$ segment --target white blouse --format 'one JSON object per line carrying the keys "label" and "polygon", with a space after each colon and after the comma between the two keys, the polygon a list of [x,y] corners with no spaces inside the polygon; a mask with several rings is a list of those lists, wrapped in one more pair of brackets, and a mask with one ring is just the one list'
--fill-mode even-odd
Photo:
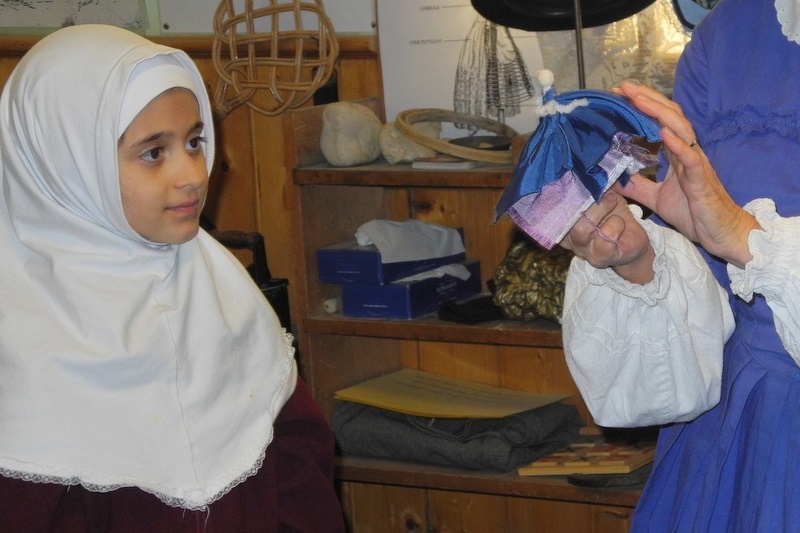
{"label": "white blouse", "polygon": [[[690,241],[675,231],[641,219],[641,210],[633,206],[656,251],[654,280],[645,285],[632,284],[622,279],[610,269],[595,269],[584,260],[575,258],[568,276],[562,321],[565,351],[569,368],[596,423],[609,427],[636,427],[691,420],[719,402],[723,347],[735,326],[727,294],[713,276],[707,264]],[[733,293],[748,301],[755,292],[762,294],[773,312],[778,333],[790,355],[800,364],[800,233],[800,218],[779,218],[772,201],[761,199],[750,202],[745,208],[756,216],[763,229],[751,232],[749,244],[753,259],[742,269],[728,265]]]}
{"label": "white blouse", "polygon": [[580,258],[573,260],[567,280],[563,318],[564,347],[569,369],[596,423],[608,427],[636,427],[691,420],[719,401],[723,345],[733,331],[734,323],[727,296],[692,243],[676,232],[643,220],[642,225],[646,230],[656,253],[654,279],[646,285],[633,284],[622,279],[612,269],[596,269]]}

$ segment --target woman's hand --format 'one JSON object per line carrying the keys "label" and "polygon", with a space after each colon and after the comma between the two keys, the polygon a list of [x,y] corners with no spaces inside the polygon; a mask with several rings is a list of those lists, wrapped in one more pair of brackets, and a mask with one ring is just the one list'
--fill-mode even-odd
{"label": "woman's hand", "polygon": [[615,183],[613,190],[649,208],[688,238],[698,243],[711,253],[741,268],[752,258],[748,246],[748,237],[751,230],[760,228],[755,218],[735,203],[723,186],[710,163],[697,142],[694,130],[679,106],[652,88],[626,80],[614,91],[628,98],[635,107],[659,121],[664,127],[662,131],[662,140],[670,166],[663,181],[657,184],[637,174],[624,186]]}
{"label": "woman's hand", "polygon": [[591,206],[583,215],[559,244],[570,250],[597,268],[612,267],[618,275],[630,282],[644,284],[653,278],[653,261],[655,255],[645,231],[631,212],[624,197],[612,191],[607,191],[599,202]]}

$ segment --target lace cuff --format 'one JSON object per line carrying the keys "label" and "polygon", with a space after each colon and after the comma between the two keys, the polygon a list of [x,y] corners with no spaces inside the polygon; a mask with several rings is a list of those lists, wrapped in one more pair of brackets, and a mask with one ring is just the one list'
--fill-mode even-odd
{"label": "lace cuff", "polygon": [[756,199],[745,205],[744,209],[754,215],[763,230],[752,230],[748,237],[748,245],[753,258],[745,265],[744,269],[728,264],[727,269],[733,293],[748,302],[752,300],[754,292],[769,298],[778,296],[783,292],[787,273],[797,269],[797,259],[800,255],[800,240],[796,239],[800,231],[800,224],[797,218],[782,218],[777,214],[774,202],[768,199]]}

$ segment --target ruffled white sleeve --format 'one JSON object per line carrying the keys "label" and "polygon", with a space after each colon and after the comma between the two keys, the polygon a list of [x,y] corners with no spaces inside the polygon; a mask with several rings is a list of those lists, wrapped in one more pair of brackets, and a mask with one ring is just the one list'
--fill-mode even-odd
{"label": "ruffled white sleeve", "polygon": [[773,314],[777,332],[789,354],[800,366],[800,217],[781,218],[777,215],[774,201],[766,199],[756,199],[747,204],[744,208],[755,216],[762,229],[751,232],[748,240],[749,248],[753,258],[743,269],[728,264],[728,273],[731,280],[731,290],[746,301],[750,301],[755,293],[762,294]]}
{"label": "ruffled white sleeve", "polygon": [[[640,219],[655,251],[654,279],[646,285],[631,284],[609,269],[596,269],[580,258],[573,260],[567,280],[563,319],[563,336],[565,353],[570,371],[596,423],[606,427],[639,427],[691,420],[719,402],[723,346],[733,332],[734,323],[727,294],[718,283],[693,244],[677,232]],[[641,218],[639,207],[632,206],[631,210]]]}

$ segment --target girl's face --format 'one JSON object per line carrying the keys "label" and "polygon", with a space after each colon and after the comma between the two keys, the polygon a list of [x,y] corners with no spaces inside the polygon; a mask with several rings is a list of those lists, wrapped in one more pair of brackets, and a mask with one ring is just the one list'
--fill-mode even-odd
{"label": "girl's face", "polygon": [[208,176],[202,144],[206,141],[202,136],[204,127],[196,98],[192,92],[183,88],[175,88],[166,91],[150,101],[125,130],[118,143],[118,154],[121,196],[124,213],[129,224],[139,235],[153,242],[169,244],[181,244],[195,237],[199,227],[199,217],[205,201],[208,187]]}

